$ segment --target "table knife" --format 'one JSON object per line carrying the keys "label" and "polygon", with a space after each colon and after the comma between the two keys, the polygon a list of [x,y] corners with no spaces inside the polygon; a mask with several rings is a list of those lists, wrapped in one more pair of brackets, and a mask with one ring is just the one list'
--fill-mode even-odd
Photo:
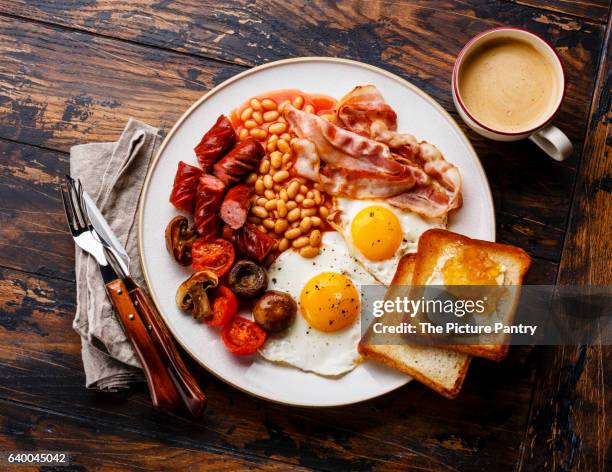
{"label": "table knife", "polygon": [[[145,328],[148,344],[147,355],[152,358],[155,368],[149,370],[144,366],[152,359],[141,358],[154,404],[156,404],[156,395],[152,388],[159,379],[154,378],[158,376],[173,386],[178,402],[182,400],[192,414],[197,417],[202,414],[206,405],[206,396],[183,362],[171,336],[149,297],[145,293],[130,277],[129,264],[130,260],[127,252],[93,202],[80,187],[80,183],[72,181],[72,186],[77,192],[85,217],[91,224],[90,229],[92,234],[102,247],[108,263],[106,266],[100,264],[100,260],[95,256],[103,272],[108,293],[116,308],[127,334],[132,322]],[[159,406],[172,407],[171,394],[167,392],[165,401],[159,402]],[[126,308],[131,309],[126,320],[123,314]],[[113,270],[116,279],[110,280],[112,276],[109,272],[109,267]],[[154,354],[149,353],[151,349],[155,350]],[[140,349],[135,345],[137,353]]]}

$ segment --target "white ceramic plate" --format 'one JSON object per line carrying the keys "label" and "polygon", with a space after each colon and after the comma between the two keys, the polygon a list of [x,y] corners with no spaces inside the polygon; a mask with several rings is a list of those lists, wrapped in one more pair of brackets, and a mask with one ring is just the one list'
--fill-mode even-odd
{"label": "white ceramic plate", "polygon": [[463,179],[464,206],[451,217],[449,229],[478,239],[495,240],[495,225],[492,200],[486,177],[471,144],[451,117],[430,97],[413,85],[397,76],[378,68],[358,62],[331,58],[299,58],[267,64],[244,72],[218,86],[200,99],[178,121],[165,140],[148,174],[140,201],[139,232],[139,246],[143,268],[150,292],[159,310],[176,339],[199,363],[218,377],[239,389],[261,398],[285,404],[315,407],[345,405],[373,398],[406,384],[411,378],[394,370],[366,361],[348,374],[338,379],[331,379],[270,363],[259,357],[240,358],[227,353],[217,331],[194,321],[189,315],[180,311],[175,304],[175,290],[190,272],[176,264],[165,248],[164,231],[167,222],[178,213],[168,200],[178,162],[196,163],[194,147],[220,114],[226,114],[252,96],[275,89],[294,88],[340,98],[356,85],[375,84],[398,115],[398,128],[437,145],[447,160],[459,166]]}

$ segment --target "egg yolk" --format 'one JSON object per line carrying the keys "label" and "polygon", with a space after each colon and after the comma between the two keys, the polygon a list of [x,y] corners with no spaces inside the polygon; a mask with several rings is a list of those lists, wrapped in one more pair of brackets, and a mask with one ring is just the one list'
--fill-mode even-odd
{"label": "egg yolk", "polygon": [[351,227],[351,232],[353,243],[362,254],[368,259],[372,261],[380,261],[388,259],[392,257],[400,247],[403,235],[401,226],[398,218],[392,211],[382,206],[373,205],[362,210],[354,217]]}
{"label": "egg yolk", "polygon": [[332,272],[323,272],[310,279],[303,288],[300,297],[300,309],[303,317],[310,326],[319,331],[328,332],[338,331],[352,324],[358,316],[360,309],[359,293],[350,279],[343,274]]}

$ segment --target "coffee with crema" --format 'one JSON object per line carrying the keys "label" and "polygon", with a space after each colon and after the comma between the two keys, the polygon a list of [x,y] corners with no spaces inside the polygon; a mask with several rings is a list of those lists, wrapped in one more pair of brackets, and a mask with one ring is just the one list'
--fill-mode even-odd
{"label": "coffee with crema", "polygon": [[521,132],[541,125],[550,115],[556,105],[560,85],[553,65],[547,57],[526,41],[514,38],[495,38],[477,47],[463,60],[458,78],[459,93],[464,104],[473,118],[490,128],[506,132]]}

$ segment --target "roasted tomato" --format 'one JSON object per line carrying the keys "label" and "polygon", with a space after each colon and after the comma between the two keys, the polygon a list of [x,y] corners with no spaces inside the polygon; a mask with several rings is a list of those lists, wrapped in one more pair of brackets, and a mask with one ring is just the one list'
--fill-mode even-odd
{"label": "roasted tomato", "polygon": [[212,271],[220,278],[229,271],[235,259],[235,254],[233,246],[230,242],[223,239],[218,239],[208,240],[204,238],[200,238],[193,243],[191,251],[192,263],[192,267],[197,271],[208,270]]}
{"label": "roasted tomato", "polygon": [[205,321],[211,326],[224,326],[233,319],[237,312],[238,306],[237,299],[231,289],[223,285],[220,285],[213,294],[212,299],[212,316]]}
{"label": "roasted tomato", "polygon": [[261,347],[265,341],[267,336],[266,332],[254,322],[242,317],[236,317],[225,326],[222,332],[222,339],[228,351],[236,355],[247,355],[255,353]]}

